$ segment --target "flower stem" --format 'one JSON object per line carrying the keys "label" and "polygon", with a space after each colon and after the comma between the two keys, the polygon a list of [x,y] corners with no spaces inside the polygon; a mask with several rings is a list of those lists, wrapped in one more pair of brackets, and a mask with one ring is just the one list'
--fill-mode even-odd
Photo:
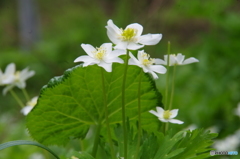
{"label": "flower stem", "polygon": [[11,94],[18,103],[22,109],[24,106],[24,105],[15,92],[11,89],[10,92]]}
{"label": "flower stem", "polygon": [[28,101],[30,101],[29,95],[28,94],[25,88],[23,88],[22,91],[28,103]]}
{"label": "flower stem", "polygon": [[176,65],[174,65],[173,72],[172,82],[171,95],[170,99],[169,110],[171,110],[172,106],[174,93],[175,81],[176,67]]}
{"label": "flower stem", "polygon": [[140,146],[141,138],[142,134],[140,133],[142,132],[141,125],[141,84],[142,76],[143,72],[141,71],[139,79],[138,92],[138,139],[136,152],[135,159],[138,159],[139,150]]}
{"label": "flower stem", "polygon": [[99,138],[100,134],[101,126],[101,123],[99,123],[98,122],[95,136],[94,143],[92,153],[92,155],[95,159],[96,157],[96,156],[98,148],[99,140],[100,136]]}
{"label": "flower stem", "polygon": [[110,146],[110,147],[112,158],[115,158],[114,149],[113,143],[112,140],[110,128],[108,114],[107,102],[106,95],[105,87],[104,76],[103,68],[99,68],[101,69],[102,82],[103,92],[103,98],[105,110],[105,117],[107,129],[108,135]]}
{"label": "flower stem", "polygon": [[168,41],[168,45],[167,60],[167,68],[166,83],[165,98],[165,107],[167,108],[163,108],[166,110],[168,107],[168,93],[169,81],[169,77],[170,73],[169,70],[170,56],[170,41]]}
{"label": "flower stem", "polygon": [[129,51],[127,51],[125,62],[124,74],[123,75],[122,91],[122,122],[123,128],[124,144],[124,159],[127,159],[127,131],[126,124],[125,109],[125,92],[126,76],[128,67],[128,63]]}

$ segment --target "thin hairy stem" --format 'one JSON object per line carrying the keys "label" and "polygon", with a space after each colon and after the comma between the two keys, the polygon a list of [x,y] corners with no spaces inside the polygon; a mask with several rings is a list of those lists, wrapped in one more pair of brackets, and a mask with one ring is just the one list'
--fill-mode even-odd
{"label": "thin hairy stem", "polygon": [[23,88],[22,91],[27,101],[31,100],[30,99],[28,94],[25,88]]}
{"label": "thin hairy stem", "polygon": [[15,92],[11,89],[10,92],[11,94],[20,106],[22,109],[24,106],[24,105]]}
{"label": "thin hairy stem", "polygon": [[171,94],[169,107],[169,110],[171,110],[173,101],[174,94],[175,82],[176,66],[177,67],[175,64],[174,66],[172,80],[172,82],[171,85],[172,83]]}

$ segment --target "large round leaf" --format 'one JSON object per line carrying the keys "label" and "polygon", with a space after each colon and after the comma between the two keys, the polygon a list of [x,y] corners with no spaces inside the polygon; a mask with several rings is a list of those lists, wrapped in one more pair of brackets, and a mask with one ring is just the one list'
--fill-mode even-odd
{"label": "large round leaf", "polygon": [[[41,91],[37,104],[27,117],[27,127],[32,137],[39,142],[47,145],[52,144],[62,145],[67,143],[70,138],[84,138],[90,126],[99,124],[101,122],[104,127],[105,125],[104,110],[104,97],[102,79],[102,73],[103,71],[104,78],[105,92],[108,110],[110,126],[116,123],[121,123],[122,119],[121,111],[122,113],[122,88],[123,74],[125,65],[119,64],[113,64],[113,72],[109,73],[96,65],[86,67],[78,66],[66,71],[63,76],[53,78]],[[143,127],[148,128],[155,122],[156,125],[156,118],[147,111],[154,109],[157,105],[161,107],[161,95],[157,90],[154,82],[148,74],[144,74],[141,68],[134,66],[128,66],[128,69],[126,79],[126,92],[125,99],[126,115],[132,123],[137,120],[138,110],[138,91],[140,74],[142,73],[141,88],[141,101],[142,119]]]}

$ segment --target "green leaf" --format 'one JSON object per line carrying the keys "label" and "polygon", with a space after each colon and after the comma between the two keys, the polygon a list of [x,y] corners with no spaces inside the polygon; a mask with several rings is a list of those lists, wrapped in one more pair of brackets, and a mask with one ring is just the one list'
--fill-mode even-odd
{"label": "green leaf", "polygon": [[37,146],[46,150],[52,154],[55,158],[59,159],[59,158],[52,150],[45,146],[41,144],[35,142],[23,140],[18,140],[14,141],[11,141],[6,143],[0,144],[0,150],[2,150],[9,147],[20,145],[30,145]]}
{"label": "green leaf", "polygon": [[[85,67],[78,66],[66,71],[63,76],[53,78],[41,91],[37,104],[27,117],[27,127],[32,137],[39,142],[47,145],[52,144],[63,145],[67,143],[70,138],[84,138],[88,130],[90,125],[97,125],[100,123],[105,126],[104,110],[103,93],[101,77],[101,68],[96,65]],[[104,71],[105,86],[110,125],[121,123],[121,96],[124,65],[118,64],[113,64],[113,72],[109,73]],[[141,100],[143,123],[142,127],[151,131],[154,124],[154,128],[158,127],[159,122],[156,117],[147,112],[157,106],[162,106],[161,99],[161,95],[157,90],[154,82],[148,74],[146,74],[142,77],[141,88]],[[132,123],[136,122],[138,113],[137,104],[138,95],[137,92],[140,73],[143,73],[142,69],[136,66],[128,66],[126,82],[126,96],[125,100],[126,106],[126,115]]]}

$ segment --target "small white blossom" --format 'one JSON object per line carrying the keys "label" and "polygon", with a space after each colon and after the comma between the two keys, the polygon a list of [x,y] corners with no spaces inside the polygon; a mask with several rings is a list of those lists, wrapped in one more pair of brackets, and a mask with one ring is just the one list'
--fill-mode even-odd
{"label": "small white blossom", "polygon": [[85,67],[89,65],[93,65],[96,64],[101,67],[105,69],[108,72],[112,72],[112,64],[113,62],[120,63],[124,63],[124,61],[120,58],[118,56],[126,54],[126,51],[124,50],[113,50],[112,52],[112,43],[103,43],[99,48],[95,48],[91,45],[87,44],[81,44],[81,46],[88,55],[85,55],[81,56],[74,60],[74,62],[84,62],[83,67]]}
{"label": "small white blossom", "polygon": [[115,44],[116,44],[115,49],[125,49],[136,50],[141,48],[145,46],[143,45],[154,45],[158,43],[161,39],[162,38],[162,34],[151,34],[141,35],[143,30],[143,28],[141,24],[135,23],[129,25],[123,30],[124,29],[119,29],[113,22],[112,20],[108,20],[106,28],[107,28],[107,34],[110,40]]}
{"label": "small white blossom", "polygon": [[21,110],[22,113],[26,116],[33,108],[37,103],[38,97],[39,96],[37,96],[33,97],[28,103],[27,101],[27,105],[23,108]]}
{"label": "small white blossom", "polygon": [[[198,59],[192,57],[185,60],[184,61],[185,56],[180,53],[176,54],[178,55],[172,54],[169,55],[170,56],[169,62],[169,66],[180,65],[184,65],[196,62],[199,62],[199,60],[196,60]],[[158,64],[160,64],[167,65],[168,59],[168,55],[165,55],[164,56],[164,60],[161,60],[161,59],[156,62]]]}
{"label": "small white blossom", "polygon": [[131,65],[135,65],[141,67],[146,74],[147,72],[151,74],[152,75],[154,79],[158,79],[158,77],[156,73],[158,73],[162,74],[166,73],[166,68],[164,66],[160,65],[154,65],[155,61],[159,59],[150,58],[150,56],[142,50],[140,51],[138,51],[137,60],[131,52],[129,54],[131,58],[129,59],[128,64]]}
{"label": "small white blossom", "polygon": [[35,73],[34,71],[29,71],[28,68],[23,69],[25,70],[20,71],[16,71],[15,65],[16,64],[12,63],[8,65],[5,71],[5,73],[2,73],[2,71],[0,71],[0,85],[5,85],[7,86],[3,89],[3,93],[4,95],[10,90],[14,87],[16,86],[21,89],[24,89],[26,86],[26,82],[25,82],[28,78],[32,77]]}
{"label": "small white blossom", "polygon": [[178,113],[178,109],[168,110],[165,111],[164,109],[160,107],[156,107],[157,111],[157,112],[153,110],[150,110],[149,112],[158,117],[159,120],[163,122],[167,122],[179,124],[183,124],[185,122],[176,119],[172,119],[176,117]]}
{"label": "small white blossom", "polygon": [[0,85],[6,85],[12,83],[14,81],[15,65],[14,63],[9,63],[11,64],[8,64],[5,70],[5,72],[4,74],[0,68]]}

